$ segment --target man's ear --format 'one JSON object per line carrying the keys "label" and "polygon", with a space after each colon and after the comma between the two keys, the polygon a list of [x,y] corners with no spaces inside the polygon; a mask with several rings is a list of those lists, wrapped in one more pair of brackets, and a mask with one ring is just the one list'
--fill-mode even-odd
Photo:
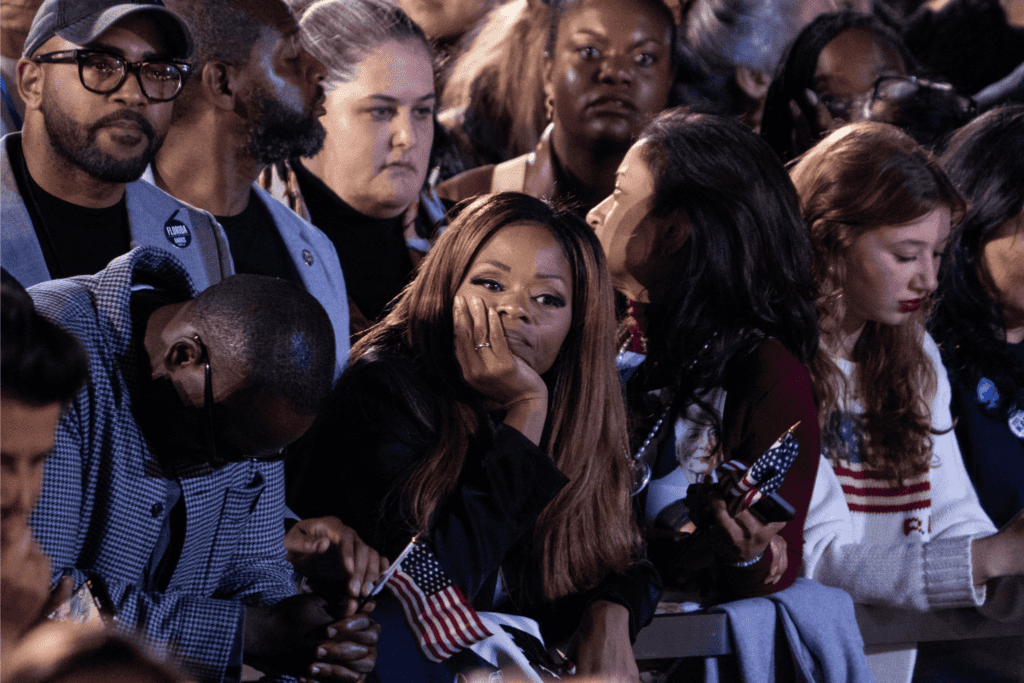
{"label": "man's ear", "polygon": [[737,66],[735,69],[735,76],[737,84],[749,97],[757,101],[763,101],[767,93],[771,80],[770,76],[760,71],[744,66]]}
{"label": "man's ear", "polygon": [[230,111],[235,109],[236,84],[235,75],[236,71],[222,62],[212,61],[207,63],[203,66],[200,76],[205,97],[213,103],[218,108]]}
{"label": "man's ear", "polygon": [[203,360],[203,355],[198,342],[194,336],[182,336],[175,340],[169,347],[165,355],[165,363],[169,371],[181,370],[191,366],[198,366]]}
{"label": "man's ear", "polygon": [[41,104],[44,79],[43,65],[35,62],[28,58],[20,58],[16,65],[17,82],[16,86],[25,104],[26,111],[40,108]]}

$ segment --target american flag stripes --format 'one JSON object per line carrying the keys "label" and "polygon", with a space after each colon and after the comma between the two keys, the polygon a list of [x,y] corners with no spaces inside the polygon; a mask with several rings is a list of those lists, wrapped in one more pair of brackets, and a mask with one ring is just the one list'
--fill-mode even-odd
{"label": "american flag stripes", "polygon": [[841,485],[851,511],[872,514],[895,514],[930,508],[931,504],[930,480],[927,472],[905,479],[903,487],[897,487],[863,463],[843,463],[832,466]]}
{"label": "american flag stripes", "polygon": [[773,444],[748,468],[745,463],[733,460],[719,466],[718,471],[720,480],[731,480],[733,483],[729,490],[730,495],[744,498],[742,508],[747,508],[764,495],[774,493],[781,485],[786,473],[799,452],[799,444],[793,433],[799,422],[789,429]]}
{"label": "american flag stripes", "polygon": [[386,585],[402,604],[407,623],[414,634],[424,655],[433,662],[443,662],[460,650],[479,642],[491,635],[462,593],[446,574],[435,556],[426,546],[414,539],[396,562],[395,572]]}

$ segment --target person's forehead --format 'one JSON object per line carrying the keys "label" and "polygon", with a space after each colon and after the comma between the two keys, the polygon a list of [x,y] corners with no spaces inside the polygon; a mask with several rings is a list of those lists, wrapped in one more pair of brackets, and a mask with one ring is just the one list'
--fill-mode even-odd
{"label": "person's forehead", "polygon": [[259,37],[256,43],[252,46],[250,54],[250,62],[271,62],[279,51],[295,44],[299,39],[299,26],[293,19],[285,19],[276,23],[261,23]]}
{"label": "person's forehead", "polygon": [[887,226],[881,226],[865,234],[872,245],[880,247],[888,247],[901,244],[916,245],[933,245],[943,242],[948,238],[950,231],[950,209],[944,205],[938,205],[932,210],[920,217],[904,224]]}
{"label": "person's forehead", "polygon": [[510,261],[527,260],[536,257],[535,265],[544,267],[546,276],[556,275],[567,282],[571,282],[571,268],[562,248],[554,234],[552,228],[546,224],[530,220],[512,222],[497,231],[482,246],[474,263],[479,264],[498,256]]}
{"label": "person's forehead", "polygon": [[637,0],[624,0],[620,3],[616,0],[581,0],[569,8],[561,19],[558,30],[559,38],[568,37],[572,31],[588,28],[621,32],[629,29],[631,38],[636,41],[645,40],[668,41],[671,29],[664,14],[658,12],[651,3]]}
{"label": "person's forehead", "polygon": [[404,40],[388,40],[381,43],[363,57],[356,67],[354,79],[341,85],[342,90],[355,97],[382,95],[406,101],[416,101],[435,95],[433,66],[429,55],[420,41]]}
{"label": "person's forehead", "polygon": [[287,4],[279,0],[272,0],[259,4],[251,10],[251,16],[265,29],[272,29],[285,37],[297,34],[299,29],[298,20]]}
{"label": "person's forehead", "polygon": [[825,45],[819,54],[815,77],[820,78],[827,78],[834,75],[839,76],[866,68],[893,68],[901,70],[905,67],[896,48],[882,36],[863,28],[852,28],[840,33]]}
{"label": "person's forehead", "polygon": [[618,170],[618,174],[624,176],[628,174],[634,174],[641,173],[648,168],[644,155],[646,151],[646,147],[651,144],[649,138],[642,138],[631,146],[623,158]]}
{"label": "person's forehead", "polygon": [[12,396],[0,396],[0,412],[3,416],[4,425],[0,433],[0,450],[5,458],[33,457],[49,450],[53,446],[55,429],[60,418],[62,406],[59,402],[37,406],[26,403]]}

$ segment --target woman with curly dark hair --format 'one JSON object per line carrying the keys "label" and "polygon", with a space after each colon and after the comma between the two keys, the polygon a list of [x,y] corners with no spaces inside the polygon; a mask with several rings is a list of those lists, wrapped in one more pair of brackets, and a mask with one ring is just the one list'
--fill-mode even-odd
{"label": "woman with curly dark hair", "polygon": [[[821,347],[810,368],[821,413],[823,456],[805,529],[804,574],[822,583],[845,589],[858,602],[922,610],[977,606],[990,613],[998,608],[995,577],[1024,573],[1024,515],[1019,514],[999,533],[981,508],[963,465],[950,418],[950,386],[935,343],[924,328],[941,256],[953,224],[964,215],[964,202],[933,156],[894,126],[862,121],[836,130],[803,156],[791,171],[815,252],[813,273],[819,289]],[[901,655],[909,673],[917,653],[912,646]]]}
{"label": "woman with curly dark hair", "polygon": [[[819,459],[820,437],[806,362],[816,353],[818,332],[813,281],[809,277],[811,251],[793,187],[781,163],[761,139],[737,120],[715,115],[691,114],[679,109],[665,112],[645,129],[618,169],[616,191],[587,216],[606,250],[613,283],[631,302],[638,326],[619,352],[623,366],[633,351],[646,356],[626,385],[633,421],[632,453],[637,466],[653,470],[645,505],[655,563],[667,581],[713,583],[719,598],[751,597],[788,588],[799,574],[803,544],[803,525]],[[778,492],[796,511],[790,523],[762,523],[748,511],[730,514],[722,500],[711,500],[711,514],[686,497],[690,484],[699,483],[722,461],[753,462],[784,432],[798,422],[799,452]],[[689,537],[671,534],[691,532],[703,514],[720,542],[709,556],[695,548],[681,552]]]}
{"label": "woman with curly dark hair", "polygon": [[953,183],[970,203],[964,218],[951,232],[939,278],[938,297],[929,327],[939,344],[953,387],[953,416],[957,419],[956,432],[966,465],[982,505],[997,525],[1005,524],[1024,504],[1024,270],[1024,105],[1014,105],[990,111],[956,132],[941,160]]}

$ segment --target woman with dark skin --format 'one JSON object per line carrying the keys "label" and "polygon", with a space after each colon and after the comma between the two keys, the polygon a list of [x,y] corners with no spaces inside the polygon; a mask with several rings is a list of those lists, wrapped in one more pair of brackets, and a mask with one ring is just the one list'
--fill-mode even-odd
{"label": "woman with dark skin", "polygon": [[544,90],[551,124],[535,151],[498,165],[479,167],[444,182],[437,191],[442,197],[458,200],[493,191],[516,190],[538,197],[573,201],[583,214],[610,193],[614,185],[614,173],[633,140],[648,120],[667,106],[672,76],[672,39],[674,28],[671,12],[658,0],[582,0],[560,4],[553,10],[544,66]]}
{"label": "woman with dark skin", "polygon": [[803,29],[790,46],[779,65],[767,92],[761,124],[761,135],[785,162],[804,152],[829,131],[842,125],[866,118],[865,105],[870,101],[875,81],[881,76],[905,76],[915,68],[913,57],[896,34],[873,15],[846,11],[820,15]]}
{"label": "woman with dark skin", "polygon": [[[359,342],[327,408],[290,466],[289,502],[299,514],[337,514],[384,554],[394,559],[414,534],[427,541],[442,567],[476,609],[535,618],[548,645],[562,647],[581,673],[609,681],[637,681],[638,674],[629,641],[650,619],[659,594],[657,576],[647,563],[633,561],[639,538],[632,515],[623,405],[615,369],[613,296],[601,249],[591,230],[572,212],[555,212],[540,200],[518,193],[503,193],[474,200],[452,221],[391,313]],[[433,666],[401,649],[407,634],[399,608],[396,627],[383,626],[381,680],[450,680],[459,663]],[[385,591],[374,614],[385,625],[397,610]]]}
{"label": "woman with dark skin", "polygon": [[[633,302],[639,328],[621,349],[622,361],[628,348],[647,355],[626,386],[634,423],[632,453],[638,467],[648,466],[654,471],[645,505],[649,528],[679,533],[692,530],[693,523],[711,525],[710,547],[702,558],[678,557],[671,544],[660,550],[652,540],[652,555],[666,582],[695,578],[692,567],[711,565],[717,575],[718,600],[762,595],[790,587],[799,572],[803,542],[802,530],[816,472],[820,448],[819,427],[806,363],[818,347],[813,283],[809,280],[810,244],[800,220],[796,195],[784,169],[764,142],[736,119],[670,110],[647,127],[619,166],[615,192],[591,211],[587,219],[604,245],[614,286]],[[697,457],[709,461],[698,469],[706,473],[725,460],[753,463],[774,441],[795,425],[800,450],[778,493],[797,511],[791,522],[764,523],[748,511],[729,510],[721,497],[712,495],[706,507],[687,497],[687,484],[703,483],[703,479],[680,473],[690,456],[691,427],[697,425],[707,445]]]}

